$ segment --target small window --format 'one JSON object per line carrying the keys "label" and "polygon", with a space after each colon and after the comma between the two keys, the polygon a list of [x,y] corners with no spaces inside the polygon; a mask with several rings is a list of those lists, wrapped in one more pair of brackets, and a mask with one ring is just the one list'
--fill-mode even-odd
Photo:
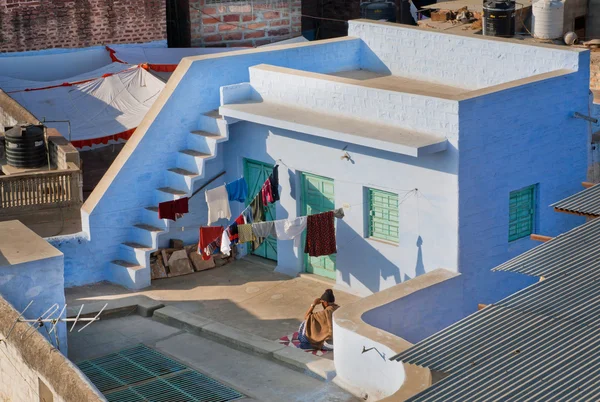
{"label": "small window", "polygon": [[513,241],[528,236],[533,233],[534,230],[536,201],[536,186],[533,185],[510,193],[509,210],[509,241]]}
{"label": "small window", "polygon": [[369,236],[373,238],[397,243],[399,240],[399,208],[398,195],[374,189],[368,189],[369,211],[369,226],[368,230]]}

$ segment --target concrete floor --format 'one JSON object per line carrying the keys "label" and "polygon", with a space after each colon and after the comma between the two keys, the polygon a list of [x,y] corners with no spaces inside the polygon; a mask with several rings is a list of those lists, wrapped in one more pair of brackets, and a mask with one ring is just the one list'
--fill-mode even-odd
{"label": "concrete floor", "polygon": [[331,401],[357,401],[354,397],[332,384],[315,379],[266,359],[230,348],[224,345],[156,322],[151,319],[133,315],[127,317],[103,320],[93,324],[80,333],[76,331],[69,333],[69,357],[72,361],[77,362],[112,353],[142,343],[176,359],[190,367],[236,389],[250,398],[259,401]]}
{"label": "concrete floor", "polygon": [[[258,263],[243,259],[223,267],[179,277],[154,281],[150,288],[139,291],[131,291],[114,284],[100,284],[66,289],[66,296],[68,305],[76,305],[95,300],[107,300],[138,295],[144,295],[168,305],[172,305],[191,313],[199,315],[271,340],[276,340],[285,335],[295,332],[303,318],[306,311],[314,299],[319,297],[329,285],[306,278],[294,278],[274,272],[272,265]],[[337,291],[336,296],[336,303],[343,305],[356,301],[357,296]]]}

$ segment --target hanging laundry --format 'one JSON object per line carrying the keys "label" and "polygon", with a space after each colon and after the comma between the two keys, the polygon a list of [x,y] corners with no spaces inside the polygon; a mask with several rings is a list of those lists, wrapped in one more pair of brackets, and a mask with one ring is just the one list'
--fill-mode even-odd
{"label": "hanging laundry", "polygon": [[235,243],[237,242],[239,238],[238,231],[238,224],[235,222],[229,226],[226,230],[229,236],[230,241]]}
{"label": "hanging laundry", "polygon": [[223,230],[223,227],[218,226],[216,227],[201,227],[199,231],[199,236],[198,253],[202,255],[202,259],[206,260],[210,259],[212,252],[206,252],[206,248],[217,239],[221,238]]}
{"label": "hanging laundry", "polygon": [[324,213],[307,216],[307,231],[305,248],[304,252],[313,257],[324,256],[334,254],[337,252],[336,243],[334,217],[334,211],[330,211]]}
{"label": "hanging laundry", "polygon": [[220,251],[223,255],[228,256],[230,255],[231,249],[230,244],[231,246],[231,242],[229,238],[228,230],[224,230],[221,238]]}
{"label": "hanging laundry", "polygon": [[275,229],[273,221],[269,221],[265,222],[256,223],[252,224],[252,230],[254,234],[257,238],[265,238],[271,236],[276,236]]}
{"label": "hanging laundry", "polygon": [[272,173],[269,177],[269,179],[271,186],[271,190],[273,199],[273,203],[280,200],[279,187],[278,164],[273,169]]}
{"label": "hanging laundry", "polygon": [[245,202],[248,195],[248,188],[246,180],[244,178],[240,178],[226,185],[226,189],[228,194],[229,201],[234,201]]}
{"label": "hanging laundry", "polygon": [[262,197],[262,201],[265,206],[269,204],[275,202],[273,201],[272,188],[269,179],[267,179],[267,180],[263,185],[261,189],[260,194]]}
{"label": "hanging laundry", "polygon": [[176,200],[159,203],[158,210],[159,219],[169,219],[175,222],[179,218],[184,214],[189,212],[188,201],[190,200],[186,197]]}
{"label": "hanging laundry", "polygon": [[243,223],[241,224],[250,224],[254,222],[252,212],[251,206],[249,206],[253,204],[250,204],[242,213]]}
{"label": "hanging laundry", "polygon": [[256,223],[265,221],[265,217],[264,204],[262,198],[259,193],[249,205],[251,213],[251,223]]}
{"label": "hanging laundry", "polygon": [[277,239],[280,240],[294,240],[294,245],[299,246],[300,244],[301,236],[307,225],[307,217],[303,216],[295,219],[289,220],[282,220],[274,221],[274,225]]}
{"label": "hanging laundry", "polygon": [[231,218],[231,214],[229,200],[227,192],[225,185],[209,190],[205,194],[206,201],[208,205],[208,226],[222,218],[229,219]]}
{"label": "hanging laundry", "polygon": [[235,221],[236,224],[241,225],[246,224],[246,221],[244,217],[243,212],[242,215],[238,216]]}
{"label": "hanging laundry", "polygon": [[254,241],[255,239],[252,229],[252,225],[250,224],[244,224],[242,225],[238,225],[238,232],[239,242],[241,243],[245,243]]}

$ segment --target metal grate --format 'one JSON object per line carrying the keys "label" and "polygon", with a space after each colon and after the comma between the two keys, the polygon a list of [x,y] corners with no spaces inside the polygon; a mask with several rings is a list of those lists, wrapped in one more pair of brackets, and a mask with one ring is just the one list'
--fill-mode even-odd
{"label": "metal grate", "polygon": [[99,358],[82,362],[78,364],[80,368],[105,396],[109,402],[225,402],[239,399],[244,396],[236,391],[159,353],[143,345],[128,349]]}
{"label": "metal grate", "polygon": [[132,384],[159,376],[180,371],[185,370],[187,367],[143,345],[138,346],[95,359],[82,362],[78,364],[80,369],[101,392],[105,392],[113,389]]}
{"label": "metal grate", "polygon": [[236,391],[223,385],[216,381],[200,373],[193,371],[187,371],[168,378],[160,378],[144,384],[131,387],[127,389],[107,394],[106,397],[109,402],[139,402],[143,401],[160,402],[171,402],[175,401],[188,402],[225,402],[235,400],[243,397],[243,395]]}

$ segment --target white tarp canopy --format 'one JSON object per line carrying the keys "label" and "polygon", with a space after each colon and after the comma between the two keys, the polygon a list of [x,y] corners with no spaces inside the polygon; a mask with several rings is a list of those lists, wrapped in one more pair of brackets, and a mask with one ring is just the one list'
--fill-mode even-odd
{"label": "white tarp canopy", "polygon": [[[7,87],[20,88],[7,93],[40,120],[68,120],[71,124],[71,141],[76,148],[91,147],[111,141],[127,140],[142,120],[164,87],[165,83],[139,66],[130,66],[119,63],[111,63],[103,69],[77,76],[67,84],[62,84],[65,80],[59,80],[61,86],[53,86],[57,81],[43,82],[44,86],[30,86],[30,81],[0,79]],[[68,130],[65,123],[48,123],[48,126],[57,128],[64,136],[68,137]],[[21,88],[27,86],[28,91]]]}

